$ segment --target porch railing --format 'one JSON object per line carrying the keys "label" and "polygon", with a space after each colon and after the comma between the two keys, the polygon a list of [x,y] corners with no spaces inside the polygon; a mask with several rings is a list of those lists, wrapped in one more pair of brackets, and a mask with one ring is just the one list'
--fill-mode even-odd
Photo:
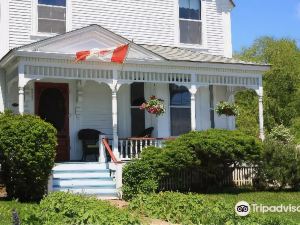
{"label": "porch railing", "polygon": [[139,158],[142,151],[146,148],[150,146],[158,147],[162,147],[163,146],[165,141],[170,139],[160,138],[128,138],[126,139],[119,139],[119,152],[120,160],[125,161],[131,160],[135,158]]}

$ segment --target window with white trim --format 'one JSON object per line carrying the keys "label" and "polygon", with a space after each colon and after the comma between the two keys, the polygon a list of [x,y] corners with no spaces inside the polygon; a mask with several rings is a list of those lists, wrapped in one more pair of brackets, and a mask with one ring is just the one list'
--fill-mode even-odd
{"label": "window with white trim", "polygon": [[170,102],[171,124],[171,136],[177,136],[188,132],[191,131],[191,96],[189,91],[186,87],[173,84],[169,84],[170,96]]}
{"label": "window with white trim", "polygon": [[39,33],[55,33],[59,34],[67,32],[66,31],[66,0],[38,0],[37,11],[38,9],[38,17],[37,15],[38,24],[37,29]]}
{"label": "window with white trim", "polygon": [[196,44],[201,45],[202,43],[202,30],[201,9],[201,0],[179,0],[179,19],[180,39],[180,43],[191,44]]}

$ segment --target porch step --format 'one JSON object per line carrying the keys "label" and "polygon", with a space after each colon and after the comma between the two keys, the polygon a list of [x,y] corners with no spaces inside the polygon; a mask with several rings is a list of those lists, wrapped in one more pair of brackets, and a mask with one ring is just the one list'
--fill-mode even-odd
{"label": "porch step", "polygon": [[53,176],[52,185],[52,191],[62,191],[67,192],[67,191],[80,194],[90,195],[94,195],[100,198],[105,198],[114,199],[118,198],[118,193],[116,189],[116,183],[111,176],[110,170],[108,169],[108,165],[104,163],[60,163],[56,164],[52,171],[52,178]]}

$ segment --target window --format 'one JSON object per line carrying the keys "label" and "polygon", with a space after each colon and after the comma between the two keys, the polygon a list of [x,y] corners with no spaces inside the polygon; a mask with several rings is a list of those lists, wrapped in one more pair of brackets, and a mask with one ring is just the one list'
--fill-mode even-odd
{"label": "window", "polygon": [[189,91],[186,87],[174,85],[175,84],[170,84],[169,88],[170,90],[170,100],[171,122],[171,134],[172,136],[176,136],[189,132],[191,129],[191,97]]}
{"label": "window", "polygon": [[202,31],[201,10],[201,0],[179,0],[179,14],[180,20],[179,18],[180,36],[180,41],[181,43],[194,44],[202,44]]}
{"label": "window", "polygon": [[145,102],[144,93],[144,83],[134,83],[132,84],[131,85],[131,131],[132,129],[131,135],[133,136],[137,136],[141,134],[144,131],[145,127],[145,113],[144,111],[139,109],[140,105]]}
{"label": "window", "polygon": [[58,34],[66,32],[66,0],[38,0],[38,32],[47,33],[58,33]]}

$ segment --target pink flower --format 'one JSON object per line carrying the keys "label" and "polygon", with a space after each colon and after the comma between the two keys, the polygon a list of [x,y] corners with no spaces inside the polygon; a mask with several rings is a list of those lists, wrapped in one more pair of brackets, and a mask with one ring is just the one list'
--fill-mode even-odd
{"label": "pink flower", "polygon": [[146,103],[143,103],[139,108],[140,110],[144,110],[146,107]]}

